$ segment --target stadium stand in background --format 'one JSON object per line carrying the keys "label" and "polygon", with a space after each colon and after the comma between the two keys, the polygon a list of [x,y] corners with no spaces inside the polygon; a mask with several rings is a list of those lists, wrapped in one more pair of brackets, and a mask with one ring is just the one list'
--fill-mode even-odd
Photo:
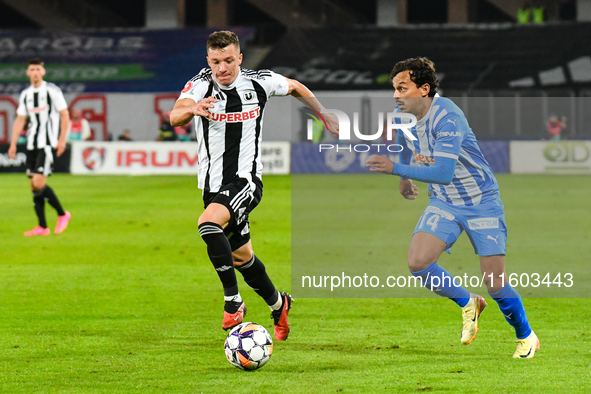
{"label": "stadium stand in background", "polygon": [[[268,68],[301,81],[321,95],[352,91],[361,97],[361,106],[367,111],[377,111],[375,96],[391,107],[385,99],[393,92],[388,74],[396,61],[413,56],[427,56],[436,63],[442,94],[452,98],[463,109],[480,141],[541,140],[547,137],[546,122],[551,114],[567,117],[568,125],[561,137],[567,140],[588,139],[591,135],[591,42],[591,0],[537,0],[530,2],[538,11],[543,8],[543,23],[517,23],[522,2],[501,0],[378,0],[361,2],[352,0],[195,0],[132,0],[124,2],[113,0],[54,0],[51,7],[44,7],[44,0],[1,0],[0,8],[0,143],[7,143],[19,93],[28,83],[22,65],[33,56],[43,57],[48,73],[46,78],[62,87],[71,109],[79,109],[90,123],[95,141],[107,141],[112,133],[132,128],[135,142],[154,140],[154,126],[172,106],[187,77],[206,65],[205,42],[212,30],[227,29],[235,30],[243,44],[244,68]],[[273,102],[265,123],[268,141],[301,142],[304,135],[283,126],[285,112],[290,110],[289,99]]]}

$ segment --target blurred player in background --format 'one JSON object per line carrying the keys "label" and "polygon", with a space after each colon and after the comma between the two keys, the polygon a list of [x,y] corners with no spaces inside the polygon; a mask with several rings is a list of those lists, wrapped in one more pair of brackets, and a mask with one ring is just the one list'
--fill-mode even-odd
{"label": "blurred player in background", "polygon": [[[202,189],[205,208],[198,221],[200,234],[207,246],[207,251],[223,285],[225,302],[222,328],[226,330],[242,322],[246,312],[246,307],[239,292],[234,267],[243,275],[245,281],[271,307],[275,328],[275,340],[286,340],[289,333],[288,313],[291,307],[292,299],[288,293],[276,290],[261,260],[254,255],[250,238],[249,215],[262,199],[262,175],[261,148],[263,117],[266,102],[272,96],[292,95],[319,112],[323,108],[310,91],[300,83],[267,70],[255,71],[241,68],[242,56],[238,37],[233,32],[219,31],[210,35],[206,45],[208,66],[186,84],[171,114],[171,122],[173,126],[183,125],[195,118],[199,163],[198,186]],[[327,116],[326,121],[330,131],[338,130],[336,117]]]}
{"label": "blurred player in background", "polygon": [[66,138],[69,121],[68,107],[62,92],[56,85],[44,81],[45,70],[43,61],[39,59],[33,59],[29,61],[26,73],[32,85],[21,92],[17,114],[13,127],[12,139],[8,153],[13,160],[16,156],[16,146],[18,138],[26,123],[28,116],[30,122],[27,133],[27,174],[31,179],[34,207],[39,223],[33,230],[25,232],[24,236],[44,236],[50,234],[45,215],[45,200],[57,211],[58,217],[54,233],[59,234],[65,230],[71,218],[70,212],[64,211],[55,193],[46,183],[46,177],[51,175],[53,162],[53,149],[57,148],[56,152],[58,157],[62,155],[66,147]]}
{"label": "blurred player in background", "polygon": [[[474,340],[478,331],[478,319],[487,304],[482,296],[471,294],[457,283],[449,273],[436,263],[442,252],[450,249],[464,230],[468,235],[476,253],[480,256],[481,270],[490,295],[498,304],[508,323],[514,327],[517,338],[517,348],[513,358],[533,358],[539,347],[539,340],[530,327],[520,295],[508,283],[505,271],[505,259],[507,232],[498,184],[490,166],[484,157],[462,111],[450,99],[439,96],[436,92],[438,81],[433,62],[425,58],[411,58],[396,64],[391,72],[397,106],[394,112],[411,113],[417,118],[417,125],[409,129],[416,140],[411,139],[399,130],[397,140],[404,148],[400,155],[400,163],[394,163],[386,157],[378,155],[370,157],[366,163],[372,170],[400,176],[399,190],[404,198],[414,200],[418,192],[418,187],[412,183],[412,179],[430,183],[428,194],[430,202],[414,230],[408,257],[409,267],[413,275],[422,278],[422,283],[437,294],[449,298],[462,308],[463,322],[461,342],[468,345]],[[409,166],[413,154],[419,166]],[[432,284],[435,276],[439,285]]]}

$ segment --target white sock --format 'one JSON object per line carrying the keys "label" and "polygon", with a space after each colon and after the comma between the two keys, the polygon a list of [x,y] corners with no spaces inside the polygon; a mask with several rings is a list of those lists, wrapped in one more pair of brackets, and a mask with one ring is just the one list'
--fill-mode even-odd
{"label": "white sock", "polygon": [[243,300],[242,299],[239,293],[238,294],[231,296],[224,296],[224,301],[227,302],[233,302],[242,303]]}
{"label": "white sock", "polygon": [[277,293],[277,300],[274,304],[269,306],[272,311],[278,310],[281,309],[281,308],[283,304],[283,297],[282,297],[280,292],[278,290]]}

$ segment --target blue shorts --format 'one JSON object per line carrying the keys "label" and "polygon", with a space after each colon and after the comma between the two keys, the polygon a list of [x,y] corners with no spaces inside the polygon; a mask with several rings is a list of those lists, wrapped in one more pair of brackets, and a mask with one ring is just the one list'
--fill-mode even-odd
{"label": "blue shorts", "polygon": [[431,199],[419,221],[413,233],[424,232],[432,234],[446,243],[448,249],[452,247],[462,232],[466,232],[474,248],[475,253],[481,256],[506,255],[507,230],[503,206],[500,200],[474,206],[454,206],[437,199]]}

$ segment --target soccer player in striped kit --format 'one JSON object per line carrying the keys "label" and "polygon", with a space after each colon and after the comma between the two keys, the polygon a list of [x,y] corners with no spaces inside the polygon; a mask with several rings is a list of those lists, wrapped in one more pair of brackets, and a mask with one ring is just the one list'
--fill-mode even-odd
{"label": "soccer player in striped kit", "polygon": [[[209,257],[214,266],[223,285],[225,302],[222,328],[226,330],[242,322],[247,310],[238,290],[235,268],[243,275],[245,281],[270,306],[275,327],[274,334],[276,340],[286,340],[289,333],[288,313],[293,299],[288,293],[276,290],[261,260],[253,253],[248,218],[250,213],[260,202],[262,195],[262,180],[261,145],[264,110],[267,100],[272,96],[292,95],[319,113],[323,108],[308,89],[297,81],[289,79],[268,70],[255,71],[241,68],[242,57],[238,38],[233,32],[220,31],[211,34],[207,42],[207,59],[209,67],[202,70],[186,84],[170,115],[172,126],[182,126],[195,117],[196,133],[199,150],[198,187],[202,189],[205,208],[198,221],[200,235],[206,244]],[[338,122],[335,116],[325,116],[329,131],[335,133],[338,128]]]}
{"label": "soccer player in striped kit", "polygon": [[25,89],[20,95],[16,118],[13,127],[12,138],[8,153],[13,160],[16,156],[16,145],[19,135],[25,126],[28,118],[30,122],[27,132],[27,158],[26,162],[27,174],[31,179],[30,183],[33,196],[34,207],[38,220],[38,225],[32,230],[25,232],[24,236],[45,236],[50,234],[45,215],[45,200],[57,211],[58,217],[55,229],[55,234],[59,234],[66,229],[72,215],[63,209],[53,189],[46,184],[46,177],[51,175],[53,162],[53,149],[57,149],[56,153],[58,157],[62,155],[66,147],[66,138],[69,121],[67,104],[60,88],[53,84],[44,81],[45,70],[43,61],[39,59],[33,59],[29,61],[26,74],[30,78],[31,86]]}
{"label": "soccer player in striped kit", "polygon": [[[503,207],[497,182],[490,166],[484,157],[462,111],[450,99],[439,96],[436,91],[438,82],[433,62],[425,58],[412,58],[395,64],[390,76],[395,90],[394,96],[397,106],[394,113],[411,113],[417,118],[417,124],[410,129],[413,140],[399,129],[397,137],[398,144],[403,146],[399,163],[394,163],[384,156],[376,155],[369,158],[366,165],[372,170],[400,176],[399,190],[404,198],[414,200],[419,188],[412,183],[412,179],[430,183],[428,193],[430,200],[414,231],[408,257],[409,268],[412,274],[423,279],[423,284],[437,294],[450,299],[462,308],[463,318],[462,343],[468,345],[474,340],[478,331],[478,317],[487,304],[482,296],[469,293],[464,287],[458,285],[447,271],[436,263],[440,255],[453,246],[460,234],[465,230],[480,260],[481,270],[490,295],[498,304],[508,323],[516,329],[517,345],[513,358],[533,358],[539,347],[539,340],[530,327],[520,295],[509,285],[505,271],[505,259],[507,232]],[[432,277],[438,277],[439,286],[433,286]],[[410,161],[413,154],[418,166],[411,166]],[[396,123],[403,123],[400,119],[395,119]]]}

